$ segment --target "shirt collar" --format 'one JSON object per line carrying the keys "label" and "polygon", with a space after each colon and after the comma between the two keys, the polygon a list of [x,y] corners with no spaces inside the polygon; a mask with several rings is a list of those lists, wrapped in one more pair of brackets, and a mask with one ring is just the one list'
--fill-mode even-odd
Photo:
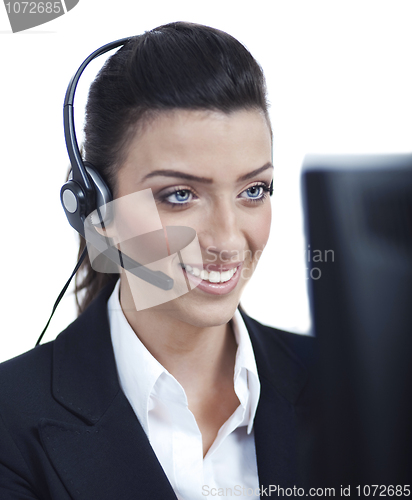
{"label": "shirt collar", "polygon": [[[119,299],[120,280],[119,279],[108,302],[108,312],[111,336],[119,380],[122,389],[130,403],[147,435],[149,435],[148,413],[150,402],[150,397],[159,379],[167,381],[170,386],[170,391],[174,393],[176,397],[181,398],[184,405],[188,403],[183,389],[177,381],[152,355],[142,343],[129,324],[122,310]],[[234,387],[239,398],[246,411],[243,425],[247,425],[247,433],[251,433],[260,393],[260,385],[254,353],[247,329],[240,312],[237,308],[232,319],[232,326],[238,346],[236,356],[234,375]],[[246,391],[242,391],[242,386],[246,387]]]}
{"label": "shirt collar", "polygon": [[258,403],[260,394],[260,385],[254,353],[249,334],[243,319],[237,308],[232,319],[232,326],[238,347],[236,355],[234,377],[236,390],[236,380],[240,375],[242,370],[246,371],[247,380],[247,384],[249,392],[248,404],[246,409],[245,422],[248,427],[247,430],[248,434],[251,432]]}

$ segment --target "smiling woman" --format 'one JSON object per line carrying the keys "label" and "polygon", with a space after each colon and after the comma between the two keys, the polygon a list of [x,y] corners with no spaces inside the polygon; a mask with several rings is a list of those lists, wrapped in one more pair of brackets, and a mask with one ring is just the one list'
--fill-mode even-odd
{"label": "smiling woman", "polygon": [[[131,39],[107,61],[91,87],[87,106],[84,155],[113,193],[113,217],[94,229],[119,251],[121,266],[109,274],[96,271],[92,258],[85,259],[77,285],[80,315],[57,339],[1,366],[0,485],[1,499],[153,498],[194,500],[204,498],[205,491],[248,492],[278,484],[285,488],[298,484],[299,429],[308,401],[306,382],[314,340],[261,325],[238,308],[241,295],[268,240],[271,217],[272,171],[272,134],[268,116],[264,78],[261,69],[245,47],[228,34],[202,25],[172,23]],[[164,231],[167,251],[160,259],[156,245],[144,247],[149,264],[163,262],[170,276],[180,275],[185,292],[162,291],[161,300],[146,302],[155,288],[129,272],[122,263],[124,247],[132,257],[137,253],[134,236],[152,234],[141,229],[151,219]],[[171,227],[194,229],[199,253],[173,250]],[[80,253],[86,244],[82,238]]]}

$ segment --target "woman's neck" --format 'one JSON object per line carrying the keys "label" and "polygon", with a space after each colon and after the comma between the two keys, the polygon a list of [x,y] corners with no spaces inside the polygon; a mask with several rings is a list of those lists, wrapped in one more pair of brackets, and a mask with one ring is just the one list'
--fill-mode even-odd
{"label": "woman's neck", "polygon": [[206,393],[213,392],[217,385],[222,385],[222,380],[229,381],[232,387],[237,345],[230,322],[215,326],[198,326],[182,321],[169,313],[167,309],[155,307],[137,312],[133,306],[133,300],[130,296],[128,287],[121,287],[120,301],[127,320],[137,336],[148,350],[163,367],[176,378],[183,387],[188,395],[192,393]]}

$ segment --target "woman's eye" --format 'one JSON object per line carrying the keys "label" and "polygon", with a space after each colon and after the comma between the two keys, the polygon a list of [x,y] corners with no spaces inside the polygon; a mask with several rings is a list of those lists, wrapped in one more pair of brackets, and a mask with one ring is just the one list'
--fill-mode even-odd
{"label": "woman's eye", "polygon": [[191,201],[193,197],[193,193],[190,191],[186,189],[181,189],[173,192],[165,196],[164,199],[166,202],[172,205],[182,205],[187,203]]}
{"label": "woman's eye", "polygon": [[180,191],[176,191],[172,196],[174,196],[176,201],[179,203],[183,203],[188,201],[190,197],[190,192],[186,190],[178,190]]}
{"label": "woman's eye", "polygon": [[262,184],[260,185],[255,185],[248,188],[244,191],[241,194],[241,198],[245,198],[249,201],[256,202],[265,200],[269,192],[269,188],[266,184]]}
{"label": "woman's eye", "polygon": [[246,190],[251,198],[259,198],[262,196],[263,192],[263,187],[261,186],[252,186]]}

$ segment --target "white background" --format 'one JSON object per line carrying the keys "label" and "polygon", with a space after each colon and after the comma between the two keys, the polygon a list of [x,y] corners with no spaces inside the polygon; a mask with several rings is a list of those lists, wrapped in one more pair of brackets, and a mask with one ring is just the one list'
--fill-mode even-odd
{"label": "white background", "polygon": [[[0,7],[0,71],[1,265],[2,288],[1,307],[0,362],[34,347],[59,292],[76,263],[77,237],[66,221],[59,199],[59,191],[66,175],[68,160],[63,137],[62,106],[65,90],[72,75],[87,55],[109,41],[143,32],[164,23],[180,20],[203,23],[225,30],[245,44],[263,67],[267,78],[274,135],[275,193],[272,201],[274,213],[271,238],[254,277],[241,300],[246,311],[264,323],[299,332],[306,332],[310,326],[306,290],[306,279],[299,186],[300,167],[305,153],[382,152],[410,152],[412,140],[412,1],[256,0],[252,2],[212,0],[205,2],[174,0],[152,2],[133,0],[81,0],[74,9],[59,19],[25,32],[12,34],[4,7]],[[51,323],[45,341],[54,338],[75,316],[74,295],[67,293]],[[80,84],[76,102],[77,129],[81,135],[83,107],[88,84],[103,62],[101,57],[91,65]]]}

